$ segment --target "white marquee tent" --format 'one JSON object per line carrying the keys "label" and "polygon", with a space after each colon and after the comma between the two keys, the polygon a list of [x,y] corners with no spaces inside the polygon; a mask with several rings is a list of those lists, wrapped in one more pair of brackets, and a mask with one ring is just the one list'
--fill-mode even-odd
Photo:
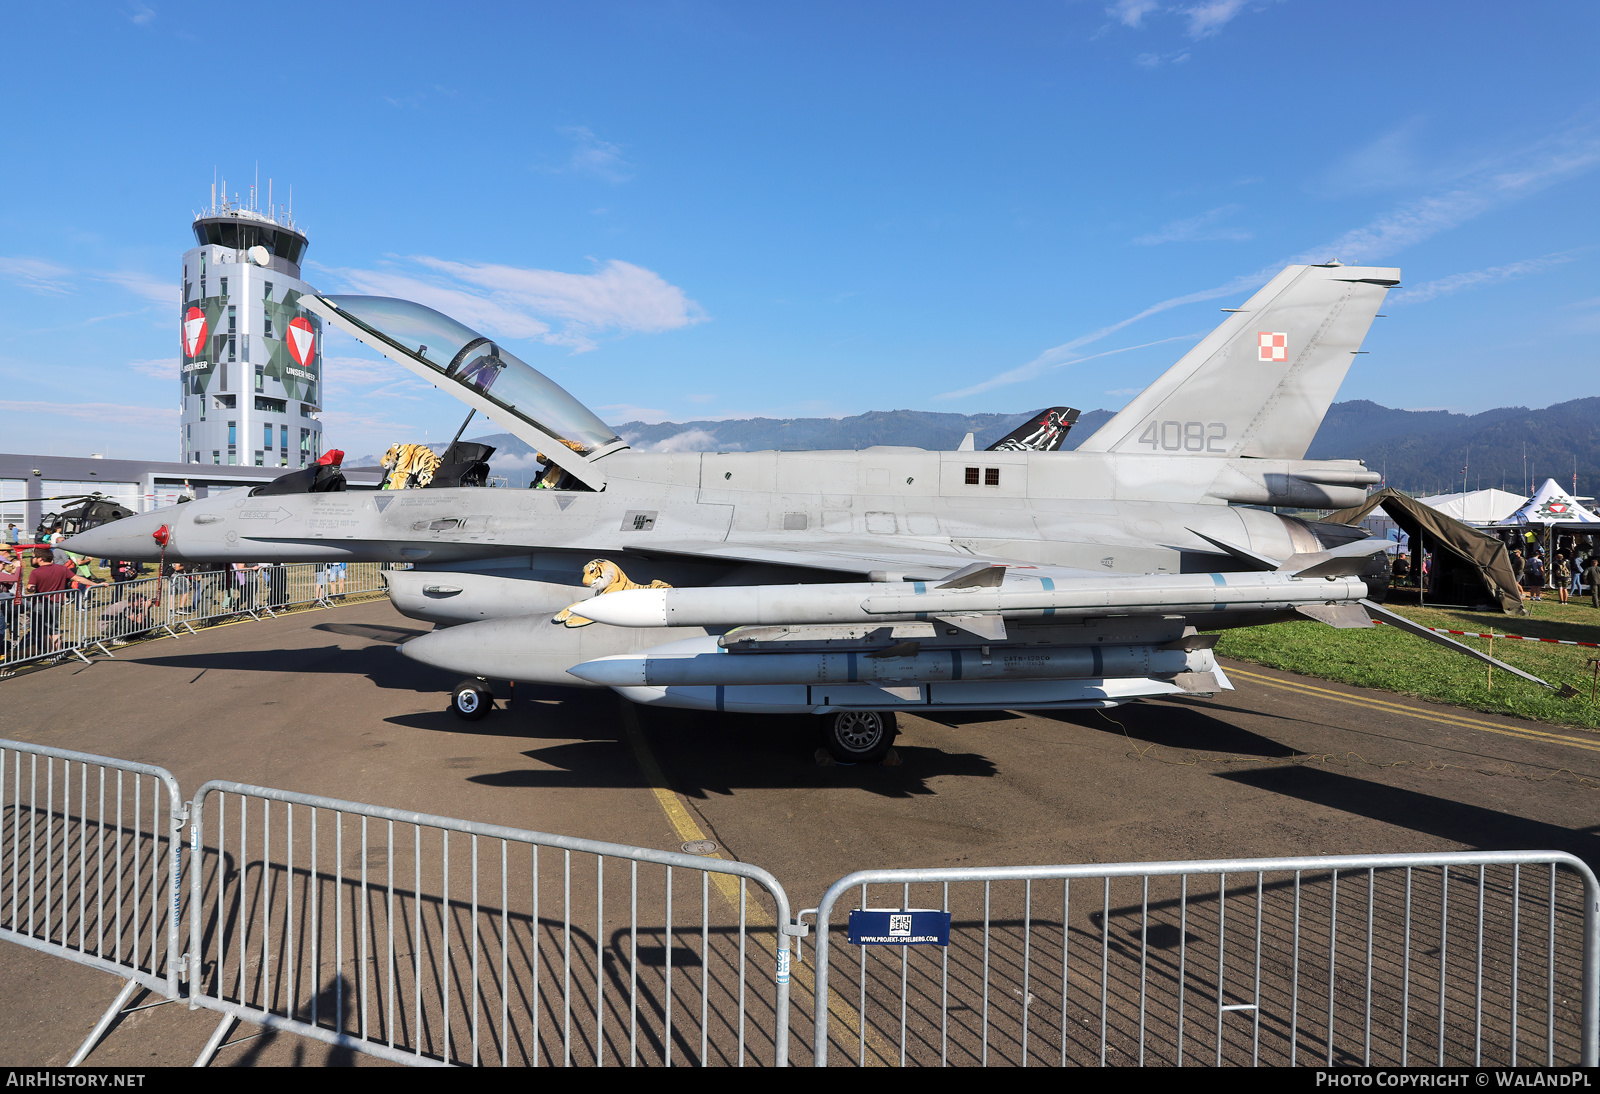
{"label": "white marquee tent", "polygon": [[1529,501],[1528,497],[1493,488],[1466,492],[1449,493],[1417,498],[1418,502],[1464,523],[1475,526],[1493,525],[1505,521]]}
{"label": "white marquee tent", "polygon": [[1600,532],[1600,518],[1583,506],[1552,479],[1547,479],[1534,496],[1508,516],[1497,523],[1501,526],[1524,526],[1555,527],[1563,531]]}

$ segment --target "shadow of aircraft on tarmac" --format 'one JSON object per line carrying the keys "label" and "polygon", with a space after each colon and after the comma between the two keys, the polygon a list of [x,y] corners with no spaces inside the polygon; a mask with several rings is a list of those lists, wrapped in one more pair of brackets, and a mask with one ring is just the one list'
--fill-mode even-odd
{"label": "shadow of aircraft on tarmac", "polygon": [[1129,704],[1110,712],[1090,710],[1035,711],[1036,716],[1115,735],[1124,734],[1138,741],[1183,750],[1278,758],[1299,755],[1297,750],[1219,719],[1211,714],[1206,706],[1171,703],[1139,703]]}
{"label": "shadow of aircraft on tarmac", "polygon": [[1309,766],[1280,766],[1263,769],[1218,773],[1218,777],[1474,848],[1485,850],[1533,849],[1566,851],[1584,860],[1593,868],[1600,868],[1600,842],[1593,834],[1492,809],[1407,790]]}

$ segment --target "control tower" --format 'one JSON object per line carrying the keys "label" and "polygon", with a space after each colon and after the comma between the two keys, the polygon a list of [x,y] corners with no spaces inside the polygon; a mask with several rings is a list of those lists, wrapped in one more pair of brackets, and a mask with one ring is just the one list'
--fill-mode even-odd
{"label": "control tower", "polygon": [[301,262],[308,243],[306,234],[294,224],[291,210],[268,203],[263,211],[252,186],[247,204],[228,199],[225,181],[220,204],[213,184],[211,205],[192,222],[196,245],[184,253],[180,315],[182,409],[180,430],[181,460],[186,463],[302,468],[321,456],[322,328],[320,319],[298,307],[301,294],[316,291],[300,279]]}

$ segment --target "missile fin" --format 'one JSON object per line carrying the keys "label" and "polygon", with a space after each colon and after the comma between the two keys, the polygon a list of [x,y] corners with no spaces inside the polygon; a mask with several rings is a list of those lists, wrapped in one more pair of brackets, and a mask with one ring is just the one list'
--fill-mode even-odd
{"label": "missile fin", "polygon": [[964,615],[960,614],[935,615],[939,621],[961,629],[992,642],[1006,641],[1007,635],[1005,621],[1000,615],[994,614],[983,615],[979,614]]}
{"label": "missile fin", "polygon": [[987,562],[976,562],[948,576],[947,580],[935,587],[939,589],[990,588],[1002,585],[1007,566]]}
{"label": "missile fin", "polygon": [[1337,629],[1352,629],[1369,628],[1376,626],[1362,610],[1359,605],[1347,603],[1338,604],[1312,604],[1298,605],[1295,610],[1299,613]]}

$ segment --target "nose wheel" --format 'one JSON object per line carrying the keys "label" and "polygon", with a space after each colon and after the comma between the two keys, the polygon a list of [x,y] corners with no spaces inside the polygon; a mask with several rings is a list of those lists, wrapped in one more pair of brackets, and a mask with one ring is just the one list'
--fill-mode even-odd
{"label": "nose wheel", "polygon": [[464,720],[473,721],[479,720],[486,716],[493,707],[493,694],[484,680],[473,678],[462,680],[453,690],[451,696],[451,709],[456,715]]}
{"label": "nose wheel", "polygon": [[896,721],[893,712],[869,711],[840,711],[822,716],[822,731],[823,745],[837,762],[850,764],[882,761],[888,752],[897,733]]}

